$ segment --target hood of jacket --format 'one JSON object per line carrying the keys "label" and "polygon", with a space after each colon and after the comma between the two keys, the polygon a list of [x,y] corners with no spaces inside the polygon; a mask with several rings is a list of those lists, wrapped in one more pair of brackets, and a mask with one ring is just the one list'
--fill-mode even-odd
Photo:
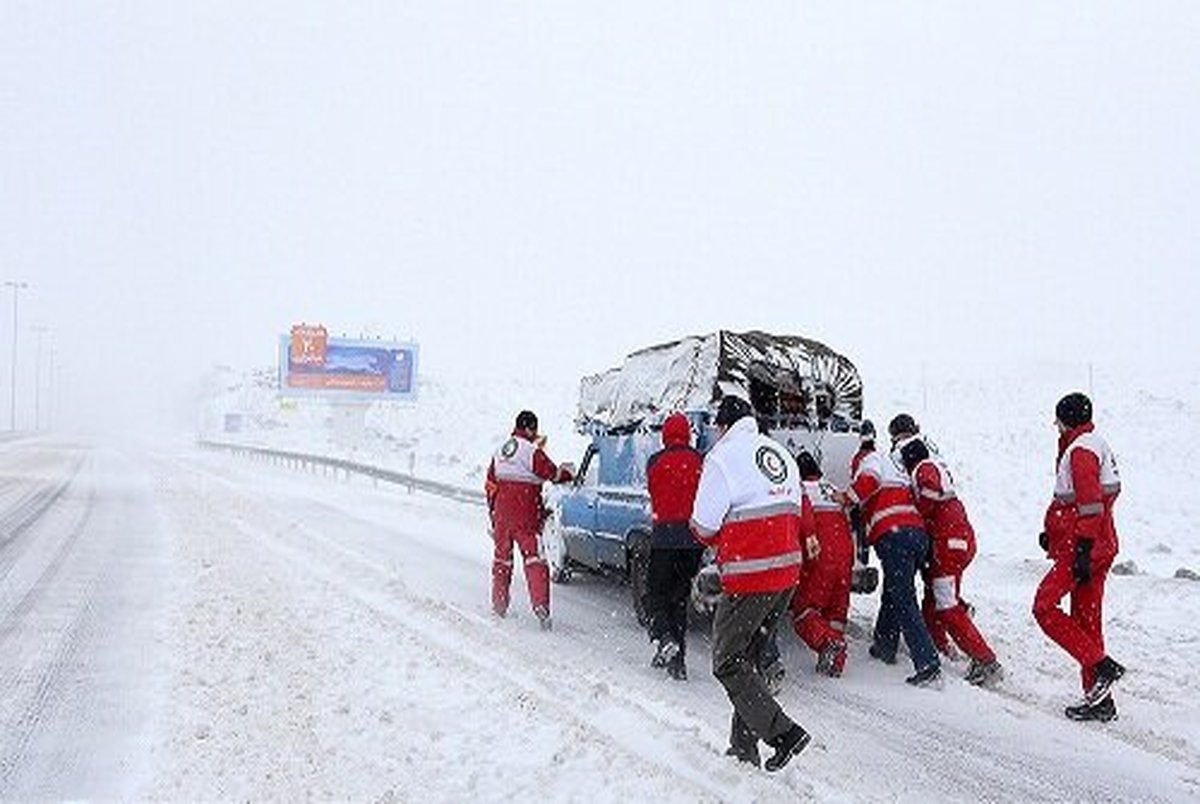
{"label": "hood of jacket", "polygon": [[686,446],[690,443],[691,433],[689,422],[682,413],[673,413],[664,422],[662,430],[662,441],[664,446]]}

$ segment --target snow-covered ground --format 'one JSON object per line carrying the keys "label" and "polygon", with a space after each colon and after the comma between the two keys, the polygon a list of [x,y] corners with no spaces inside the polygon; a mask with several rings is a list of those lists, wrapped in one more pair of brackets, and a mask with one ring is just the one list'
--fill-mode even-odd
{"label": "snow-covered ground", "polygon": [[[876,597],[854,598],[848,674],[837,681],[813,675],[811,654],[786,634],[784,706],[814,734],[814,744],[780,775],[754,771],[723,757],[730,707],[709,671],[705,636],[695,634],[687,684],[670,682],[648,667],[649,651],[620,585],[586,577],[554,589],[555,631],[542,633],[528,614],[518,573],[513,616],[500,622],[488,614],[489,545],[480,508],[356,481],[319,477],[179,445],[89,444],[47,439],[0,442],[0,643],[0,799],[133,799],[572,800],[762,801],[796,797],[824,800],[1194,800],[1200,795],[1199,582],[1172,577],[1180,567],[1200,569],[1195,484],[1200,380],[1194,372],[1092,377],[1098,424],[1119,454],[1125,488],[1117,509],[1124,554],[1138,572],[1111,578],[1106,604],[1108,646],[1130,669],[1116,691],[1121,718],[1108,725],[1071,723],[1060,712],[1077,694],[1076,672],[1068,658],[1041,636],[1028,610],[1045,564],[1035,543],[1054,459],[1053,403],[1063,391],[1088,385],[1087,373],[1042,367],[1025,375],[958,375],[950,381],[877,378],[867,386],[868,413],[882,423],[902,407],[914,411],[956,469],[982,545],[964,589],[1009,673],[998,690],[976,690],[951,676],[940,690],[909,689],[904,666],[886,667],[867,658],[863,638],[876,610]],[[417,407],[367,415],[378,436],[357,457],[379,455],[404,468],[412,450],[418,474],[472,485],[518,408],[538,410],[554,457],[575,459],[580,444],[569,428],[575,389],[427,383]],[[292,425],[250,429],[241,436],[290,448],[333,450],[320,409],[285,410]],[[252,395],[270,421],[272,401]]]}

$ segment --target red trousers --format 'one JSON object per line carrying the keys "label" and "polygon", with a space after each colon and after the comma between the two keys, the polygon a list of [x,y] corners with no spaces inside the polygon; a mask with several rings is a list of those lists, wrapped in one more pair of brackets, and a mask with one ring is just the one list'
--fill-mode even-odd
{"label": "red trousers", "polygon": [[805,569],[791,603],[791,610],[793,627],[798,637],[813,650],[819,652],[832,641],[845,642],[845,630],[850,598],[851,569],[842,562],[823,561]]}
{"label": "red trousers", "polygon": [[941,652],[947,653],[951,639],[969,657],[977,662],[986,664],[995,660],[995,654],[973,622],[960,596],[962,571],[951,574],[935,569],[924,574],[925,590],[922,608],[923,617],[934,643]]}
{"label": "red trousers", "polygon": [[[1076,584],[1072,569],[1072,559],[1068,557],[1055,562],[1038,587],[1033,604],[1033,614],[1045,634],[1074,658],[1081,666],[1082,689],[1086,692],[1094,681],[1093,668],[1106,654],[1102,630],[1102,607],[1105,584],[1111,560],[1091,565],[1091,579],[1085,584]],[[1069,594],[1071,599],[1069,615],[1060,608],[1060,601]]]}
{"label": "red trousers", "polygon": [[497,614],[504,615],[509,607],[511,581],[513,568],[513,548],[516,543],[523,558],[524,572],[531,604],[535,611],[541,608],[548,613],[550,596],[548,567],[540,552],[537,532],[528,528],[497,522],[493,530],[494,554],[492,573],[492,608]]}

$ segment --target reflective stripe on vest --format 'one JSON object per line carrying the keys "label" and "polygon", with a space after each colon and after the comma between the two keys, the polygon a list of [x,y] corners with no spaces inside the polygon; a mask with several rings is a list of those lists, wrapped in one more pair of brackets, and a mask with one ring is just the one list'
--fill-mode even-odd
{"label": "reflective stripe on vest", "polygon": [[887,517],[900,514],[908,514],[920,516],[916,507],[910,504],[903,504],[890,506],[874,513],[869,521],[868,530],[873,529],[882,520]]}
{"label": "reflective stripe on vest", "polygon": [[797,551],[789,553],[765,558],[744,560],[727,562],[720,565],[720,571],[722,575],[739,575],[755,573],[784,568],[802,563],[802,551]]}
{"label": "reflective stripe on vest", "polygon": [[730,510],[725,519],[725,523],[743,522],[760,519],[764,519],[775,516],[789,514],[798,516],[802,515],[802,506],[790,500],[754,507],[749,507]]}

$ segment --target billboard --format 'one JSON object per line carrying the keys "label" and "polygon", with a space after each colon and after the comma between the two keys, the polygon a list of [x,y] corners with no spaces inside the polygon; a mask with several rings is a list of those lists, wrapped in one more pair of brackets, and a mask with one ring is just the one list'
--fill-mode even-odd
{"label": "billboard", "polygon": [[279,393],[291,396],[310,396],[363,401],[416,399],[418,344],[330,337],[324,326],[301,324],[292,327],[290,334],[281,336],[279,351]]}

